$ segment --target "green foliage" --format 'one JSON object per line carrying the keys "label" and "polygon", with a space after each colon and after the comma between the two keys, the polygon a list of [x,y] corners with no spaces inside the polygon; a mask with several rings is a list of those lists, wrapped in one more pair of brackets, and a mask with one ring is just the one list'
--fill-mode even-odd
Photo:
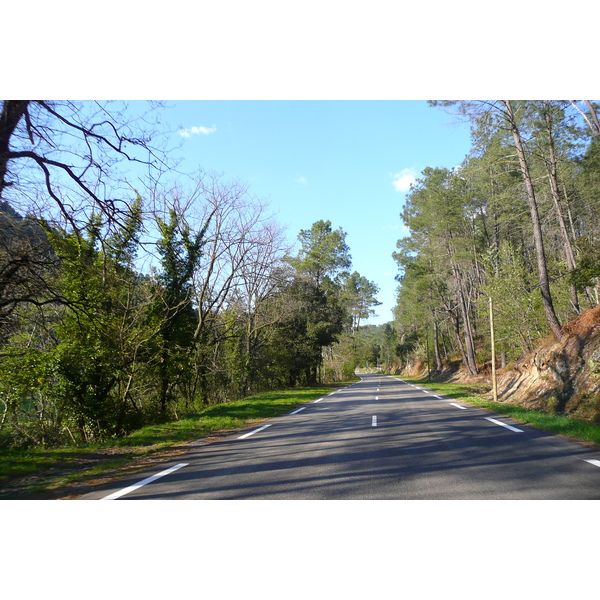
{"label": "green foliage", "polygon": [[301,248],[297,256],[287,259],[299,274],[305,275],[319,287],[330,282],[334,275],[341,270],[348,269],[351,265],[351,258],[348,246],[345,241],[346,233],[340,228],[332,230],[331,220],[314,222],[310,230],[301,230],[298,239],[301,243]]}
{"label": "green foliage", "polygon": [[546,328],[541,303],[534,276],[526,267],[522,255],[509,243],[502,243],[499,249],[492,248],[480,257],[487,276],[487,282],[482,288],[483,294],[479,301],[479,312],[485,320],[489,311],[488,300],[491,296],[494,303],[494,312],[495,334],[498,353],[505,353],[508,360],[516,360],[525,353],[532,351],[540,337],[544,335]]}
{"label": "green foliage", "polygon": [[191,231],[174,209],[170,209],[168,223],[155,216],[160,235],[157,245],[161,270],[158,275],[154,301],[151,312],[158,331],[155,351],[158,358],[156,367],[159,384],[158,403],[162,417],[167,419],[167,407],[176,399],[176,387],[185,385],[184,381],[190,374],[187,368],[189,353],[194,342],[194,332],[197,322],[197,316],[192,306],[191,297],[192,276],[201,256],[204,234],[209,223],[193,237]]}
{"label": "green foliage", "polygon": [[319,372],[322,362],[322,349],[334,343],[343,330],[344,312],[333,295],[327,293],[310,280],[295,277],[284,289],[278,299],[286,308],[285,313],[276,327],[270,345],[272,358],[279,364],[283,385],[314,385],[319,379]]}
{"label": "green foliage", "polygon": [[576,286],[579,291],[584,291],[586,288],[595,286],[600,279],[600,240],[593,240],[588,236],[583,236],[578,239],[577,245],[579,252],[578,267],[570,273],[570,279]]}
{"label": "green foliage", "polygon": [[382,304],[375,297],[379,290],[378,286],[373,282],[362,276],[356,270],[351,274],[344,273],[340,279],[340,302],[350,316],[353,330],[357,330],[360,326],[361,320],[367,319],[376,313],[372,307]]}
{"label": "green foliage", "polygon": [[[597,215],[600,205],[599,136],[590,136],[580,112],[589,112],[589,105],[577,110],[567,101],[487,101],[433,102],[467,117],[472,123],[472,151],[455,170],[427,167],[407,196],[401,216],[411,234],[398,242],[394,257],[399,267],[399,286],[394,324],[400,338],[413,341],[402,348],[407,357],[422,358],[428,345],[449,364],[457,356],[472,375],[490,359],[489,297],[494,301],[497,356],[513,361],[530,351],[551,331],[556,336],[556,322],[567,322],[579,308],[592,307],[597,301],[600,282]],[[513,126],[518,127],[540,219],[542,243],[534,242],[534,223],[522,164],[518,158]],[[584,295],[578,299],[574,288]]]}

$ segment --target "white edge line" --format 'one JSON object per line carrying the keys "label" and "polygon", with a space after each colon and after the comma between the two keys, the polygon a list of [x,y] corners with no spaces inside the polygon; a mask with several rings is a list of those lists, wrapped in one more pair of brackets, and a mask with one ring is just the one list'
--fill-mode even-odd
{"label": "white edge line", "polygon": [[298,413],[306,408],[307,407],[302,407],[290,413],[290,415],[293,415]]}
{"label": "white edge line", "polygon": [[466,410],[466,407],[459,405],[455,403],[449,403],[453,406],[457,407],[457,408]]}
{"label": "white edge line", "polygon": [[190,463],[181,463],[143,480],[138,483],[111,494],[100,499],[105,500],[113,500],[124,495],[133,491],[141,487],[173,472],[183,467],[188,465]]}
{"label": "white edge line", "polygon": [[322,401],[325,398],[320,398],[318,399],[313,401],[313,403],[317,403]]}
{"label": "white edge line", "polygon": [[433,396],[438,399],[443,399],[441,396],[435,395]]}
{"label": "white edge line", "polygon": [[524,432],[521,430],[516,428],[496,420],[492,418],[486,417],[485,419],[503,427],[504,427],[515,432]]}
{"label": "white edge line", "polygon": [[248,437],[270,426],[271,426],[271,424],[267,424],[257,429],[238,437],[237,439],[243,439]]}
{"label": "white edge line", "polygon": [[585,459],[584,458],[585,462],[587,462],[598,467],[600,467],[600,460],[592,459]]}

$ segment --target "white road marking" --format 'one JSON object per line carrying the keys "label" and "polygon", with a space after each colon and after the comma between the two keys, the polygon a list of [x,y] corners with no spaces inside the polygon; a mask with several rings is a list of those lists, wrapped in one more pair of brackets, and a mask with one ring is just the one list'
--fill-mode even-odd
{"label": "white road marking", "polygon": [[452,405],[460,409],[462,409],[466,410],[466,407],[459,405],[455,403],[449,403]]}
{"label": "white road marking", "polygon": [[317,403],[322,401],[324,398],[320,398],[318,399],[313,402],[313,403]]}
{"label": "white road marking", "polygon": [[585,459],[584,458],[585,462],[587,462],[598,467],[600,467],[600,460],[592,459]]}
{"label": "white road marking", "polygon": [[376,395],[375,400],[379,400],[378,395],[377,397]]}
{"label": "white road marking", "polygon": [[522,432],[522,430],[516,428],[496,420],[495,419],[486,417],[485,419],[499,425],[504,427],[515,432]]}
{"label": "white road marking", "polygon": [[440,399],[444,399],[440,396],[434,395],[435,398]]}
{"label": "white road marking", "polygon": [[377,426],[377,418],[374,414],[374,416],[372,416],[372,426],[375,427]]}
{"label": "white road marking", "polygon": [[302,407],[298,409],[288,414],[292,415],[296,414],[305,409],[307,407]]}
{"label": "white road marking", "polygon": [[248,433],[238,437],[237,439],[243,439],[248,437],[270,426],[271,426],[271,424],[267,424],[259,428]]}
{"label": "white road marking", "polygon": [[173,472],[183,467],[188,465],[190,463],[181,463],[159,473],[153,476],[147,478],[143,480],[138,483],[111,494],[101,499],[103,500],[113,500],[133,491],[141,487]]}

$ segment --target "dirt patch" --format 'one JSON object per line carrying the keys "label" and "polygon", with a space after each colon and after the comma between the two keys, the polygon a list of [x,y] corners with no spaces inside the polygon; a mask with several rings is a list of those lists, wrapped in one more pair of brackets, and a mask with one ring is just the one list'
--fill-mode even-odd
{"label": "dirt patch", "polygon": [[559,343],[549,339],[532,353],[515,364],[512,369],[498,372],[498,394],[500,400],[555,414],[563,414],[570,417],[600,422],[600,305],[582,313],[563,327],[564,336]]}

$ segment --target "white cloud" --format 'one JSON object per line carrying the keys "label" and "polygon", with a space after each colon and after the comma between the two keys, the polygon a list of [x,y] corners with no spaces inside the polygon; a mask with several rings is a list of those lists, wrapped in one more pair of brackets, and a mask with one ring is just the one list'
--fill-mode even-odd
{"label": "white cloud", "polygon": [[187,138],[191,137],[191,135],[199,135],[197,134],[209,135],[217,131],[216,125],[213,124],[213,126],[209,128],[204,126],[193,126],[189,128],[182,129],[178,132],[180,136]]}
{"label": "white cloud", "polygon": [[302,176],[301,176],[296,179],[297,184],[302,185],[302,186],[307,185],[308,181],[306,177]]}
{"label": "white cloud", "polygon": [[411,185],[416,181],[417,177],[417,173],[415,169],[411,167],[411,168],[404,169],[399,173],[391,175],[393,179],[393,185],[396,191],[401,192],[405,192],[409,191]]}

